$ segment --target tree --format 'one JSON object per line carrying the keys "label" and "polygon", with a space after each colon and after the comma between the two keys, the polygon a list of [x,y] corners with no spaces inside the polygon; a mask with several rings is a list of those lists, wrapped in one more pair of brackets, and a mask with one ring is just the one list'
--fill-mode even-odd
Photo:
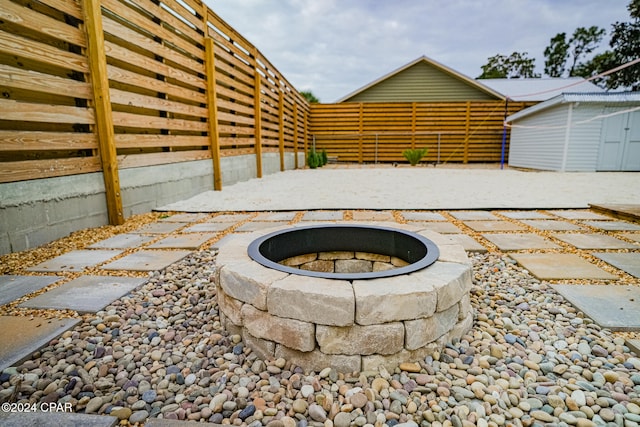
{"label": "tree", "polygon": [[[610,59],[605,69],[610,69],[624,64],[640,57],[640,0],[631,0],[627,8],[630,12],[631,22],[616,22],[613,26],[613,30],[611,35],[610,46],[612,50]],[[635,91],[640,90],[640,64],[635,64],[608,76],[606,83],[607,87],[611,89],[622,88],[628,88]]]}
{"label": "tree", "polygon": [[581,75],[575,70],[584,70],[589,68],[588,61],[582,62],[596,49],[607,31],[594,25],[588,28],[582,27],[577,28],[570,39],[566,41],[566,33],[560,33],[551,38],[549,46],[544,50],[545,60],[545,74],[551,77],[557,77]]}
{"label": "tree", "polygon": [[535,65],[535,59],[527,57],[528,53],[513,52],[510,56],[498,54],[492,57],[488,58],[487,63],[481,67],[482,73],[478,78],[482,79],[499,78],[518,78],[541,77],[534,73]]}
{"label": "tree", "polygon": [[561,77],[565,69],[565,65],[569,55],[569,45],[566,40],[566,33],[559,33],[550,40],[550,45],[546,47],[544,51],[545,61],[545,66],[544,73],[551,77]]}
{"label": "tree", "polygon": [[310,103],[318,103],[320,102],[318,98],[309,90],[307,91],[302,91],[300,92],[303,97]]}

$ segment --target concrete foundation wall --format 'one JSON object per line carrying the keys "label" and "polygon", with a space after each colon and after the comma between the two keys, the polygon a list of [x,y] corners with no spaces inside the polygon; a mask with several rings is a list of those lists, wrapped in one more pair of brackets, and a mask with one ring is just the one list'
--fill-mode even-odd
{"label": "concrete foundation wall", "polygon": [[[103,177],[101,173],[86,174],[0,184],[0,254],[22,251],[42,245],[81,229],[107,225],[108,219]],[[199,161],[126,169],[120,170],[120,181],[124,213],[125,217],[150,211],[159,206],[185,199],[213,188],[213,166],[210,160]],[[221,163],[223,186],[257,177],[255,155],[246,155],[222,158]],[[279,153],[264,153],[263,158],[263,175],[280,172]],[[294,169],[294,153],[285,153],[285,169]],[[304,153],[299,153],[299,166],[304,166]]]}

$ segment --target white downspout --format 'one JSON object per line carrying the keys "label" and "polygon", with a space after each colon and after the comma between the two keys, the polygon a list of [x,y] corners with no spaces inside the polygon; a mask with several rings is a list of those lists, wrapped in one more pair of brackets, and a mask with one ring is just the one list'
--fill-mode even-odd
{"label": "white downspout", "polygon": [[566,127],[562,159],[561,168],[561,173],[566,171],[567,158],[568,154],[569,144],[571,133],[571,127],[573,107],[574,103],[569,103]]}

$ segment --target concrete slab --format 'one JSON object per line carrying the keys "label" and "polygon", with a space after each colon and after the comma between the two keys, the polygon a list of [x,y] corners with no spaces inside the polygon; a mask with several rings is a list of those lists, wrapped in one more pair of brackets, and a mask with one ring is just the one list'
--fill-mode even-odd
{"label": "concrete slab", "polygon": [[640,357],[640,339],[627,339],[626,341],[626,345],[628,346],[631,351],[635,353],[636,357]]}
{"label": "concrete slab", "polygon": [[481,210],[475,210],[471,211],[451,211],[448,213],[457,219],[464,221],[469,220],[499,220],[499,218],[490,212]]}
{"label": "concrete slab", "polygon": [[165,234],[173,232],[185,226],[184,223],[158,222],[154,222],[146,225],[135,230],[136,233],[151,234]]}
{"label": "concrete slab", "polygon": [[200,213],[178,213],[180,214],[175,214],[168,217],[162,218],[157,221],[162,222],[170,222],[187,223],[199,221],[204,219],[208,217],[208,214]]}
{"label": "concrete slab", "polygon": [[92,267],[102,263],[124,252],[120,250],[78,250],[72,251],[41,263],[26,270],[40,272],[46,272],[55,271],[59,272],[68,271],[80,271],[88,267]]}
{"label": "concrete slab", "polygon": [[534,233],[489,233],[481,235],[485,238],[496,245],[501,250],[506,251],[510,251],[534,249],[547,249],[558,248],[560,247],[547,239]]}
{"label": "concrete slab", "polygon": [[0,305],[4,305],[31,293],[50,285],[63,278],[59,276],[30,276],[8,275],[2,275],[0,278]]}
{"label": "concrete slab", "polygon": [[344,211],[308,211],[302,216],[302,221],[339,221],[343,220],[344,216]]}
{"label": "concrete slab", "polygon": [[189,255],[192,251],[178,250],[171,251],[151,250],[142,250],[102,266],[101,269],[106,270],[150,271],[161,270]]}
{"label": "concrete slab", "polygon": [[281,226],[287,225],[290,223],[287,221],[268,221],[270,222],[262,221],[252,221],[243,224],[234,231],[241,232],[249,232],[261,230]]}
{"label": "concrete slab", "polygon": [[215,232],[219,232],[227,229],[236,224],[235,222],[206,222],[195,224],[180,231],[186,233],[198,233]]}
{"label": "concrete slab", "polygon": [[247,219],[251,217],[253,215],[249,214],[246,214],[235,213],[231,214],[222,214],[215,216],[208,221],[215,222],[232,222],[234,223],[242,221]]}
{"label": "concrete slab", "polygon": [[[193,427],[195,422],[191,421],[184,421],[167,419],[157,418],[150,418],[144,421],[144,427]],[[223,427],[223,424],[209,423],[198,423],[199,426],[208,427]]]}
{"label": "concrete slab", "polygon": [[60,319],[49,319],[38,317],[0,316],[0,356],[0,371],[15,365],[64,332],[79,323],[81,319],[70,318]]}
{"label": "concrete slab", "polygon": [[598,212],[606,213],[615,217],[633,221],[640,221],[640,204],[590,204],[591,208]]}
{"label": "concrete slab", "polygon": [[567,299],[570,303],[583,312],[601,326],[616,331],[631,331],[640,330],[640,287],[623,285],[552,285],[554,289]]}
{"label": "concrete slab", "polygon": [[422,212],[406,211],[400,212],[404,218],[409,221],[446,221],[446,218],[442,215],[436,212]]}
{"label": "concrete slab", "polygon": [[409,221],[408,224],[412,225],[416,225],[421,227],[425,227],[426,229],[440,233],[449,234],[454,234],[462,233],[462,230],[453,224],[449,222],[435,221]]}
{"label": "concrete slab", "polygon": [[555,231],[571,231],[584,229],[577,225],[567,221],[559,220],[521,220],[521,222],[540,230]]}
{"label": "concrete slab", "polygon": [[44,309],[70,309],[82,313],[94,313],[101,310],[112,302],[147,282],[146,278],[119,277],[105,276],[82,276],[44,293],[19,305],[19,307]]}
{"label": "concrete slab", "polygon": [[353,221],[395,221],[395,219],[390,211],[353,211]]}
{"label": "concrete slab", "polygon": [[447,234],[446,237],[451,239],[455,243],[461,244],[465,251],[483,253],[487,252],[488,249],[471,237],[465,234]]}
{"label": "concrete slab", "polygon": [[157,237],[147,235],[128,233],[117,235],[88,246],[91,249],[126,249],[140,246],[152,240]]}
{"label": "concrete slab", "polygon": [[297,214],[297,212],[289,212],[285,211],[283,212],[272,212],[262,213],[257,216],[252,220],[256,221],[292,221]]}
{"label": "concrete slab", "polygon": [[509,218],[518,220],[529,219],[533,220],[536,219],[542,220],[545,219],[551,219],[550,215],[549,215],[535,211],[523,210],[525,211],[503,211],[497,212],[500,214]]}
{"label": "concrete slab", "polygon": [[617,268],[622,270],[635,277],[640,279],[640,253],[636,252],[621,253],[603,252],[597,252],[592,254]]}
{"label": "concrete slab", "polygon": [[627,242],[608,235],[593,233],[552,233],[553,237],[557,238],[580,249],[640,249],[640,245]]}
{"label": "concrete slab", "polygon": [[603,279],[612,280],[617,279],[617,277],[597,267],[578,255],[574,254],[543,253],[511,254],[509,256],[538,279],[545,280],[580,279],[591,279],[598,280]]}
{"label": "concrete slab", "polygon": [[522,226],[508,221],[500,220],[493,221],[487,220],[489,221],[463,221],[465,225],[476,231],[480,232],[499,231],[522,231],[526,229]]}
{"label": "concrete slab", "polygon": [[612,218],[587,210],[580,209],[576,210],[548,210],[547,212],[565,219],[582,220],[609,220]]}
{"label": "concrete slab", "polygon": [[149,246],[149,248],[154,249],[196,249],[198,248],[207,241],[213,238],[218,234],[215,233],[191,233],[185,234],[171,235]]}
{"label": "concrete slab", "polygon": [[53,426],[71,426],[94,427],[113,427],[117,425],[119,421],[117,417],[69,412],[58,412],[49,411],[45,412],[30,412],[20,413],[0,412],[0,424],[4,427],[30,427]]}
{"label": "concrete slab", "polygon": [[624,221],[585,221],[585,224],[593,227],[602,229],[608,231],[640,231],[640,225],[639,225]]}
{"label": "concrete slab", "polygon": [[620,233],[619,235],[622,237],[635,241],[640,243],[640,233]]}

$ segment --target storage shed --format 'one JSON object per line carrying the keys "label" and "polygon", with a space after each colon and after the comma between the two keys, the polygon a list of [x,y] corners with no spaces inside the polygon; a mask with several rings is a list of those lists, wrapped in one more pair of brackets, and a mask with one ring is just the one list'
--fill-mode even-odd
{"label": "storage shed", "polygon": [[640,92],[622,92],[620,93],[565,93],[509,116],[506,122],[512,127],[508,162],[509,166],[544,170],[563,171],[640,171]]}

